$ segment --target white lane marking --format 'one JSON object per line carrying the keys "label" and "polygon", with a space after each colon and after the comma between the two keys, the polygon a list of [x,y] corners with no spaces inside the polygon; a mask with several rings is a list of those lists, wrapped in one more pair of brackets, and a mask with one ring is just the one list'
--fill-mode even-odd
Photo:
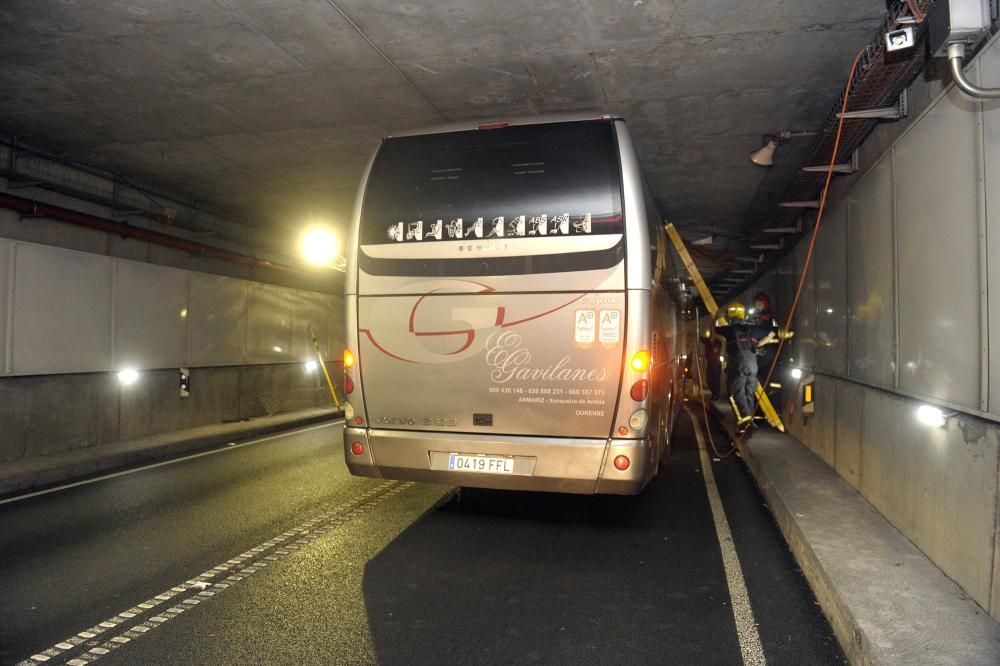
{"label": "white lane marking", "polygon": [[[222,581],[211,584],[211,589],[202,589],[202,584],[222,573],[220,564],[135,606],[19,662],[16,666],[28,666],[46,661],[82,645],[86,650],[78,656],[88,663],[182,614],[187,610],[243,580],[267,566],[264,554],[279,543],[296,536],[296,549],[309,544],[325,534],[349,522],[390,498],[414,486],[414,482],[387,481],[350,500],[346,501],[236,557],[226,563],[237,561],[249,564],[237,574],[231,574]],[[96,639],[110,629],[118,627],[130,619],[182,594],[190,592],[194,594],[132,626],[126,631],[99,644]],[[285,550],[285,555],[291,555],[294,550]]]}
{"label": "white lane marking", "polygon": [[0,505],[11,503],[39,496],[127,475],[159,467],[173,464],[193,459],[232,451],[236,449],[284,437],[292,436],[345,423],[343,419],[339,419],[312,426],[250,440],[237,444],[231,443],[224,448],[205,451],[144,466],[117,472],[68,484],[9,498],[0,500]]}
{"label": "white lane marking", "polygon": [[762,666],[766,664],[759,633],[740,564],[713,472],[699,421],[687,406],[685,411],[694,427],[704,479],[718,539],[721,550],[743,662],[747,665]]}

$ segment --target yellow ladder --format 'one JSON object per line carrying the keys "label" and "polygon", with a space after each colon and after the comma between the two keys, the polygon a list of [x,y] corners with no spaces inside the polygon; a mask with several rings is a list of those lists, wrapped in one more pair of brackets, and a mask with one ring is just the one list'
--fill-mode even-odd
{"label": "yellow ladder", "polygon": [[[718,310],[718,306],[689,253],[681,237],[672,223],[665,223],[665,229],[667,234],[677,251],[684,265],[691,277],[703,301],[712,315]],[[756,390],[756,396],[758,403],[768,422],[772,427],[781,432],[786,431],[783,424],[760,383],[758,382]],[[697,349],[691,353],[700,353]]]}

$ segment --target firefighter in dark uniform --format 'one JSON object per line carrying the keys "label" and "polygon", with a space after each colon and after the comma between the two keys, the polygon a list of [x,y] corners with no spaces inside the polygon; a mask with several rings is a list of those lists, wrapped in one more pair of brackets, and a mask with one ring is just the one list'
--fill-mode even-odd
{"label": "firefighter in dark uniform", "polygon": [[733,302],[724,311],[721,307],[715,314],[716,321],[725,316],[730,323],[722,326],[716,325],[715,332],[726,340],[730,399],[737,417],[738,434],[743,437],[753,426],[753,414],[755,410],[755,393],[757,385],[757,361],[756,350],[758,346],[769,344],[778,334],[769,326],[752,323],[745,318],[745,308],[741,303]]}
{"label": "firefighter in dark uniform", "polygon": [[[750,314],[752,315],[749,319],[753,323],[769,327],[777,333],[779,328],[778,323],[772,312],[770,300],[766,292],[761,291],[754,295],[754,304]],[[772,366],[776,358],[777,347],[772,343],[771,345],[759,345],[756,351],[758,367],[758,376],[760,383],[764,383],[769,375]]]}

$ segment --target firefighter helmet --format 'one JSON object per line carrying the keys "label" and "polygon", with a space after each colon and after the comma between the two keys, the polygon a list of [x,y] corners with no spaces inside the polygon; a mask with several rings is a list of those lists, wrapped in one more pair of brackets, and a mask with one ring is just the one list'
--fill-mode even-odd
{"label": "firefighter helmet", "polygon": [[746,312],[744,305],[736,300],[727,305],[726,312],[726,317],[729,319],[737,319],[741,320],[745,318]]}

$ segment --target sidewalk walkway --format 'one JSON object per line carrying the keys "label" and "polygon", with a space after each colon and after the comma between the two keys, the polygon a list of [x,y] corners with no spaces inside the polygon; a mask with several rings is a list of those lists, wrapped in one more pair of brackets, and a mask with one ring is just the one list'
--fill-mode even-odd
{"label": "sidewalk walkway", "polygon": [[[769,505],[776,520],[852,664],[1000,664],[1000,626],[840,476],[794,437],[762,426],[739,450]],[[736,422],[726,402],[718,401],[710,406],[732,438]]]}
{"label": "sidewalk walkway", "polygon": [[0,497],[88,477],[111,470],[142,465],[230,442],[248,439],[331,420],[342,415],[342,411],[326,408],[301,410],[278,415],[162,433],[141,438],[84,448],[2,464],[0,468]]}

